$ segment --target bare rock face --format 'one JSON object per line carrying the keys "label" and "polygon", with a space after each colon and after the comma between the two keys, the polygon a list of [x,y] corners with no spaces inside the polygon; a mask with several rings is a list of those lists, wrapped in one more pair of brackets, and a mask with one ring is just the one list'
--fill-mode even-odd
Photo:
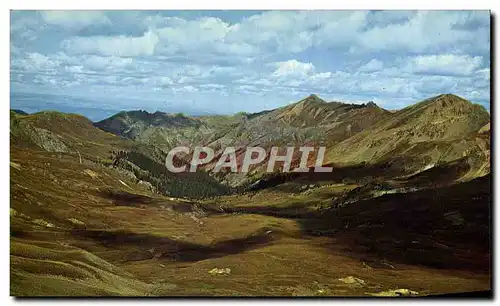
{"label": "bare rock face", "polygon": [[209,274],[214,275],[227,275],[231,273],[231,269],[229,268],[213,268],[212,270],[208,271]]}
{"label": "bare rock face", "polygon": [[490,132],[490,123],[487,124],[480,129],[479,129],[478,133],[482,134],[481,133],[489,134]]}
{"label": "bare rock face", "polygon": [[48,151],[53,152],[72,152],[68,147],[63,141],[60,136],[57,135],[48,130],[34,127],[30,134],[32,140],[39,146]]}
{"label": "bare rock face", "polygon": [[156,188],[149,182],[141,180],[139,180],[139,182],[137,184],[154,193],[156,192]]}
{"label": "bare rock face", "polygon": [[400,288],[402,289],[397,289],[384,291],[377,293],[375,293],[369,294],[373,296],[384,297],[388,297],[407,296],[414,296],[419,295],[419,293],[415,291],[410,290],[405,288]]}
{"label": "bare rock face", "polygon": [[338,281],[342,282],[342,283],[353,286],[363,286],[365,285],[365,281],[359,278],[353,277],[354,276],[349,276],[347,277],[338,279]]}

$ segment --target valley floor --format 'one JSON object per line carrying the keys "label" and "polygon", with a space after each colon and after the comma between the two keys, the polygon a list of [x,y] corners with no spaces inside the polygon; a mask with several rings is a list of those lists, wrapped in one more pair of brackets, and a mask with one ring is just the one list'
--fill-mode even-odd
{"label": "valley floor", "polygon": [[[89,241],[76,239],[67,232],[55,230],[24,233],[25,238],[12,238],[11,263],[11,295],[129,295],[175,296],[179,295],[312,296],[359,296],[370,295],[394,289],[407,288],[422,295],[486,290],[490,289],[490,277],[488,273],[443,269],[434,269],[395,263],[368,257],[361,259],[347,255],[352,250],[331,238],[301,236],[294,221],[250,215],[203,217],[203,225],[185,220],[193,229],[171,227],[167,230],[141,228],[133,232],[99,231],[97,235],[82,233],[95,239]],[[209,272],[215,268],[231,270],[228,274],[214,275]],[[351,276],[355,278],[353,283],[340,281]],[[143,231],[153,231],[156,235],[138,234]],[[230,228],[239,224],[235,234]],[[181,235],[171,235],[173,230]],[[165,219],[165,227],[170,226]]]}
{"label": "valley floor", "polygon": [[[18,149],[11,157],[11,296],[77,296],[100,295],[167,296],[354,296],[426,295],[491,290],[490,247],[482,242],[488,240],[488,222],[478,229],[479,221],[489,218],[489,182],[479,182],[484,188],[470,187],[468,208],[451,198],[449,208],[456,217],[448,226],[433,228],[449,219],[449,213],[427,209],[440,218],[422,220],[423,229],[406,222],[405,216],[419,217],[418,206],[397,210],[406,203],[435,197],[427,194],[393,197],[389,195],[381,197],[377,207],[400,214],[393,223],[386,222],[384,213],[372,214],[370,220],[354,206],[344,214],[327,209],[332,198],[355,188],[356,184],[326,184],[294,193],[272,189],[250,194],[217,198],[198,202],[152,195],[130,179],[118,176],[112,169],[89,163],[78,163],[76,157],[56,153],[38,152]],[[468,224],[468,209],[475,209],[478,215]],[[453,231],[465,241],[449,238],[448,234]]]}

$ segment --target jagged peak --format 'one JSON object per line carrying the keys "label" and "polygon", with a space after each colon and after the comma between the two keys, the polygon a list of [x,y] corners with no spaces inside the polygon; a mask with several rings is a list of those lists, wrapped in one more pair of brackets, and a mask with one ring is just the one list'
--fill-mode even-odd
{"label": "jagged peak", "polygon": [[147,117],[161,115],[167,114],[162,112],[157,111],[153,113],[147,112],[149,111],[144,110],[140,109],[142,110],[134,110],[126,112],[126,114],[131,115],[136,115],[149,116]]}
{"label": "jagged peak", "polygon": [[192,126],[199,125],[200,121],[194,117],[187,116],[182,113],[166,113],[158,110],[153,113],[151,113],[145,110],[132,110],[130,111],[122,111],[110,117],[95,123],[95,126],[107,130],[108,125],[129,126],[135,125],[154,126]]}
{"label": "jagged peak", "polygon": [[150,112],[141,109],[141,110],[122,111],[114,115],[107,119],[123,117],[128,117],[136,119],[156,119],[168,117],[178,117],[176,118],[183,117],[188,118],[188,116],[187,116],[182,113],[168,113],[157,110],[154,112]]}

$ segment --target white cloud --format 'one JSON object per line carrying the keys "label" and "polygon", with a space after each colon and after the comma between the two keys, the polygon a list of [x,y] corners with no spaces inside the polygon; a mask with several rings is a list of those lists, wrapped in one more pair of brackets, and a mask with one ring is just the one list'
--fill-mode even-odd
{"label": "white cloud", "polygon": [[[17,84],[53,87],[70,84],[84,94],[91,93],[120,95],[162,100],[167,88],[178,94],[179,99],[184,96],[199,98],[210,106],[229,101],[218,98],[224,95],[266,95],[265,101],[291,101],[303,94],[322,93],[346,99],[386,101],[390,105],[401,105],[444,92],[451,92],[476,99],[488,100],[490,84],[489,55],[489,13],[485,11],[391,11],[272,11],[255,14],[239,20],[211,17],[163,17],[162,13],[140,12],[53,12],[11,13],[11,79]],[[237,111],[239,106],[231,106]]]}
{"label": "white cloud", "polygon": [[373,59],[368,62],[360,67],[358,70],[361,72],[372,72],[382,70],[384,67],[384,63],[376,59]]}
{"label": "white cloud", "polygon": [[33,64],[33,68],[42,70],[45,69],[51,69],[55,68],[59,66],[59,62],[53,60],[48,57],[36,52],[34,53],[29,53],[28,55],[28,59],[29,59],[31,64]]}
{"label": "white cloud", "polygon": [[336,46],[344,46],[351,45],[359,36],[364,26],[366,26],[368,11],[345,11],[338,14],[333,15],[331,19],[327,19],[318,24],[319,28],[315,33],[315,40],[316,44],[323,47]]}
{"label": "white cloud", "polygon": [[490,73],[490,68],[483,68],[485,69],[478,70],[476,71],[476,75],[477,75],[485,80],[489,81],[490,79],[491,71]]}
{"label": "white cloud", "polygon": [[148,82],[152,79],[148,78],[134,77],[127,76],[121,78],[120,82],[123,86],[132,85],[143,85],[148,84]]}
{"label": "white cloud", "polygon": [[104,56],[106,57],[92,55],[90,56],[86,56],[83,60],[83,64],[90,69],[100,70],[108,68],[114,69],[119,68],[129,67],[133,64],[134,60],[131,58],[123,58],[116,56]]}
{"label": "white cloud", "polygon": [[222,89],[226,87],[225,85],[219,84],[214,84],[210,83],[208,84],[204,84],[200,85],[201,88],[208,89],[213,89],[217,90],[218,89]]}
{"label": "white cloud", "polygon": [[168,45],[176,48],[183,47],[191,47],[222,40],[229,30],[229,25],[218,18],[202,18],[194,21],[186,21],[162,28],[157,29],[159,37]]}
{"label": "white cloud", "polygon": [[386,25],[391,23],[406,22],[411,18],[415,16],[418,11],[408,11],[392,10],[390,11],[376,11],[372,12],[368,18],[371,23],[378,25]]}
{"label": "white cloud", "polygon": [[482,56],[477,56],[473,57],[469,55],[440,54],[438,55],[423,55],[410,58],[406,66],[407,70],[413,73],[442,74],[440,75],[452,75],[465,76],[470,75],[482,66]]}
{"label": "white cloud", "polygon": [[[140,40],[136,37],[124,35],[87,37],[72,37],[69,41],[74,40],[82,50],[77,52],[99,53],[105,55],[150,55],[155,52],[163,54],[175,54],[188,52],[198,52],[201,48],[205,53],[230,54],[240,56],[261,55],[267,53],[300,53],[312,47],[320,48],[333,47],[350,49],[354,52],[398,51],[413,52],[435,52],[452,47],[460,51],[482,50],[486,52],[489,48],[489,11],[285,11],[269,11],[250,16],[238,22],[232,23],[213,17],[201,17],[197,19],[186,19],[178,17],[164,17],[158,14],[138,13],[132,14],[133,18],[122,18],[132,26],[152,29]],[[39,13],[44,23],[59,25],[66,28],[78,28],[108,24],[112,24],[115,28],[121,24],[102,11],[43,11]],[[18,36],[26,35],[26,40],[34,39],[42,27],[34,17],[13,19],[12,26]],[[130,52],[123,50],[114,51],[114,47],[129,47],[134,44]],[[96,47],[91,46],[95,41]],[[140,48],[134,45],[145,46]]]}
{"label": "white cloud", "polygon": [[[245,19],[241,22],[232,26],[226,37],[226,41],[233,42],[250,44],[256,50],[260,52],[271,52],[294,53],[302,52],[312,46],[314,42],[314,32],[311,28],[315,22],[308,14],[312,12],[281,11],[269,11]],[[321,19],[315,18],[317,22]]]}
{"label": "white cloud", "polygon": [[355,46],[350,49],[357,52],[380,51],[431,52],[444,49],[457,48],[463,50],[482,50],[489,49],[489,12],[483,11],[480,19],[487,22],[478,30],[465,30],[464,27],[477,22],[478,14],[470,11],[419,11],[405,23],[395,23],[384,26],[377,26],[353,36]]}
{"label": "white cloud", "polygon": [[427,93],[433,93],[440,92],[444,93],[451,92],[455,92],[459,89],[457,79],[451,76],[428,75],[418,78],[414,78],[414,81],[408,83],[413,83],[416,90],[418,92],[426,94]]}
{"label": "white cloud", "polygon": [[259,90],[256,86],[252,85],[240,85],[236,87],[236,90],[245,93],[258,93],[259,91]]}
{"label": "white cloud", "polygon": [[84,67],[82,66],[69,66],[65,67],[65,70],[70,73],[83,73],[84,71]]}
{"label": "white cloud", "polygon": [[142,37],[120,36],[113,36],[73,37],[61,42],[61,47],[70,54],[98,54],[106,56],[138,56],[153,55],[155,48],[159,41],[158,35],[151,31],[147,31]]}
{"label": "white cloud", "polygon": [[116,84],[118,80],[117,77],[118,76],[113,75],[109,75],[102,78],[102,79],[105,83],[112,84]]}
{"label": "white cloud", "polygon": [[61,65],[60,61],[49,57],[37,52],[33,52],[31,53],[27,53],[24,58],[17,58],[12,60],[11,66],[16,69],[18,69],[29,72],[49,72],[53,71]]}
{"label": "white cloud", "polygon": [[41,11],[40,14],[46,23],[60,26],[68,28],[79,29],[90,25],[103,24],[107,24],[111,23],[104,11],[86,11],[74,10],[72,11]]}
{"label": "white cloud", "polygon": [[[196,51],[202,48],[206,52],[213,52],[224,54],[251,55],[276,52],[281,53],[299,53],[311,47],[342,47],[357,52],[395,51],[414,52],[435,51],[452,47],[457,48],[456,44],[461,43],[459,49],[468,50],[485,50],[489,45],[488,12],[457,11],[453,12],[426,11],[398,12],[338,11],[271,11],[251,16],[238,23],[230,24],[217,18],[203,18],[188,21],[178,18],[167,18],[163,24],[168,26],[158,28],[160,39],[160,50],[169,54]],[[473,29],[472,25],[479,25],[479,29]]]}
{"label": "white cloud", "polygon": [[[95,53],[103,55],[137,56],[142,55],[163,54],[167,55],[182,54],[188,58],[192,54],[200,56],[199,51],[203,49],[203,54],[233,55],[249,61],[251,57],[277,53],[281,54],[300,53],[312,47],[319,48],[335,47],[349,49],[354,53],[383,51],[400,52],[434,52],[453,47],[456,51],[487,50],[489,45],[489,12],[451,11],[379,11],[375,12],[363,11],[271,11],[253,15],[236,23],[230,23],[214,17],[203,17],[196,19],[185,19],[178,17],[163,17],[159,15],[139,15],[131,19],[151,29],[141,37],[123,35],[113,36],[75,37],[67,39],[62,46],[70,53]],[[57,11],[41,13],[43,17],[51,22],[63,25],[73,23],[77,26],[107,23],[111,22],[104,12],[92,11]]]}
{"label": "white cloud", "polygon": [[309,80],[315,82],[319,81],[323,81],[332,77],[332,73],[330,72],[321,72],[323,73],[318,73],[313,75],[309,77]]}
{"label": "white cloud", "polygon": [[276,66],[276,70],[273,72],[273,76],[277,77],[296,76],[304,76],[315,71],[315,66],[311,63],[304,63],[293,59],[287,61],[274,63],[273,65]]}
{"label": "white cloud", "polygon": [[157,82],[157,84],[164,86],[173,85],[174,83],[172,79],[168,77],[164,76],[163,77],[159,77],[156,82]]}
{"label": "white cloud", "polygon": [[285,86],[297,88],[302,86],[311,87],[317,86],[322,89],[326,83],[327,84],[334,75],[333,73],[328,71],[316,73],[316,67],[311,63],[301,62],[295,59],[285,61],[272,63],[267,65],[276,69],[269,75],[264,76],[260,75],[248,78],[244,78],[237,81],[237,83],[246,83],[263,85],[268,86]]}
{"label": "white cloud", "polygon": [[11,25],[10,29],[11,35],[11,45],[12,47],[12,42],[17,41],[24,41],[30,42],[36,40],[38,37],[38,32],[42,26],[40,21],[30,16],[23,16],[19,17],[11,10]]}
{"label": "white cloud", "polygon": [[204,53],[208,52],[222,54],[248,55],[257,53],[257,48],[244,41],[232,41],[227,38],[228,33],[238,28],[238,25],[231,25],[218,18],[207,17],[189,21],[179,18],[164,18],[153,22],[159,37],[158,53],[163,54],[170,54],[196,52],[197,54],[202,49]]}
{"label": "white cloud", "polygon": [[175,92],[173,93],[184,93],[197,92],[198,90],[199,89],[195,87],[190,85],[189,85],[181,87],[173,88],[171,89]]}

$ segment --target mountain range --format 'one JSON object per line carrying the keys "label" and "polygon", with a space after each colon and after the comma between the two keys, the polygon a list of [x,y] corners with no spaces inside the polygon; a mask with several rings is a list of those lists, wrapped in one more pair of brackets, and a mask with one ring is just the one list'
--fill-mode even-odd
{"label": "mountain range", "polygon": [[[483,107],[453,95],[448,94],[431,98],[398,111],[387,111],[370,102],[366,104],[346,104],[338,102],[325,102],[316,95],[312,95],[298,102],[278,109],[252,114],[237,114],[233,116],[189,117],[158,112],[151,114],[143,111],[123,112],[94,124],[105,131],[137,141],[155,146],[165,151],[177,146],[208,146],[214,148],[220,155],[225,147],[230,146],[242,149],[248,146],[259,146],[269,149],[273,146],[328,146],[326,163],[341,167],[363,164],[386,164],[400,175],[414,174],[427,169],[462,159],[470,169],[463,175],[465,180],[489,173],[489,138],[480,135],[479,130],[489,124],[489,114]],[[265,172],[262,168],[253,170],[251,178],[241,174],[225,176],[226,182],[234,187],[258,178]],[[245,150],[240,150],[238,161],[241,162]],[[310,159],[310,167],[315,159],[313,154]],[[209,171],[213,164],[206,167]],[[301,158],[296,154],[295,159]]]}
{"label": "mountain range", "polygon": [[[10,110],[11,199],[11,294],[16,295],[319,295],[374,295],[400,288],[425,295],[490,289],[490,245],[491,166],[490,115],[485,108],[452,94],[442,94],[396,111],[385,110],[374,103],[352,104],[324,101],[315,94],[278,109],[222,116],[189,116],[159,112],[123,111],[96,123],[80,115],[55,112],[26,113],[20,110]],[[266,164],[252,166],[248,173],[213,172],[214,162],[202,165],[202,171],[172,173],[165,168],[165,156],[175,146],[209,146],[219,157],[228,145],[236,148],[238,167],[242,163],[245,147],[260,146],[269,152],[271,147],[302,146],[327,147],[323,165],[333,167],[332,173],[266,172]],[[190,155],[178,157],[177,163],[189,163]],[[316,156],[311,154],[307,166],[313,168]],[[292,164],[298,164],[301,156],[296,151]]]}

